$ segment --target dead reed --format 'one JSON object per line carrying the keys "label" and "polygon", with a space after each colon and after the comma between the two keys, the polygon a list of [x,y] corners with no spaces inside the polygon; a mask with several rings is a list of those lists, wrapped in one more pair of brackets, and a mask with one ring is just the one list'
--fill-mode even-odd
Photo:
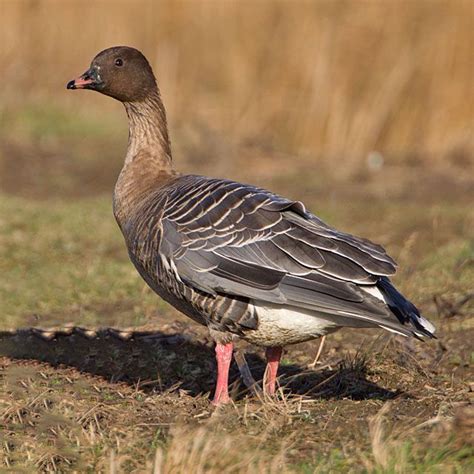
{"label": "dead reed", "polygon": [[378,151],[386,160],[411,162],[456,161],[467,167],[474,147],[472,130],[474,91],[472,87],[474,14],[471,1],[423,1],[391,2],[345,1],[204,1],[102,0],[86,2],[44,0],[34,1],[5,1],[0,2],[0,62],[2,69],[2,88],[0,92],[0,110],[7,111],[34,101],[77,110],[78,105],[92,115],[106,107],[116,112],[115,105],[86,93],[79,101],[64,90],[65,82],[84,68],[97,51],[115,44],[130,44],[143,50],[151,60],[159,77],[173,127],[192,128],[204,140],[210,129],[241,144],[268,147],[334,163],[342,170],[366,160],[369,152]]}

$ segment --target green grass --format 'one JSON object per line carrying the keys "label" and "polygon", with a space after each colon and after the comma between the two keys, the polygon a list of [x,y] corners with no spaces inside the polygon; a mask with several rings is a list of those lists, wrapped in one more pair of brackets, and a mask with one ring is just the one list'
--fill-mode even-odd
{"label": "green grass", "polygon": [[[38,326],[61,324],[77,318],[82,324],[130,326],[145,324],[155,312],[169,312],[166,305],[147,288],[129,261],[121,234],[112,214],[110,197],[99,197],[74,201],[35,201],[0,195],[0,271],[3,277],[0,281],[0,296],[2,303],[2,327],[19,327],[33,324]],[[426,210],[397,203],[378,206],[378,210],[366,226],[360,210],[339,205],[325,206],[328,220],[333,224],[376,239],[377,231],[388,240],[389,248],[400,260],[400,274],[397,278],[401,288],[417,301],[429,303],[427,296],[437,293],[461,294],[471,289],[474,278],[474,268],[469,262],[474,254],[474,242],[470,237],[466,219],[466,207],[449,205],[437,208],[437,219],[453,230],[460,229],[455,235],[446,232],[438,237],[432,234],[431,218]],[[400,235],[411,235],[405,226],[407,217],[417,237],[412,246],[398,239]],[[384,222],[381,216],[389,216]]]}
{"label": "green grass", "polygon": [[3,277],[0,281],[0,298],[2,302],[2,327],[19,327],[33,324],[41,326],[65,323],[75,319],[86,325],[116,326],[142,325],[146,319],[145,315],[163,308],[163,302],[149,291],[129,261],[121,234],[112,215],[110,198],[85,199],[75,203],[49,202],[34,203],[30,201],[2,196],[0,200],[0,212],[2,216],[0,227],[0,271]]}
{"label": "green grass", "polygon": [[120,116],[102,115],[92,114],[88,111],[80,108],[73,113],[63,107],[41,101],[29,103],[23,106],[12,109],[0,109],[0,130],[4,135],[13,136],[18,140],[36,142],[49,142],[64,138],[70,141],[80,139],[86,135],[89,140],[109,138],[117,134],[120,122]]}

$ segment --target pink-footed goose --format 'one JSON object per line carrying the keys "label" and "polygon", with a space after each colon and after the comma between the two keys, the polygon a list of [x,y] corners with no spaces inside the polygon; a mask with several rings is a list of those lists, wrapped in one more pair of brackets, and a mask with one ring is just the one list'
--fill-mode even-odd
{"label": "pink-footed goose", "polygon": [[388,277],[396,272],[395,264],[382,247],[367,240],[341,232],[329,226],[305,209],[301,202],[292,201],[260,188],[224,179],[178,174],[173,168],[165,111],[153,72],[146,58],[136,49],[121,46],[107,49],[99,53],[83,75],[67,84],[67,89],[92,89],[124,103],[129,123],[129,141],[125,162],[115,187],[113,203],[115,217],[124,236],[131,260],[147,284],[166,301],[197,322],[207,326],[216,343],[217,381],[213,404],[228,402],[228,374],[233,352],[233,342],[237,337],[265,347],[268,365],[265,389],[270,394],[275,392],[275,379],[283,346],[314,339],[343,327],[378,327],[404,336],[433,337],[435,327],[419,314],[418,309],[395,289]]}

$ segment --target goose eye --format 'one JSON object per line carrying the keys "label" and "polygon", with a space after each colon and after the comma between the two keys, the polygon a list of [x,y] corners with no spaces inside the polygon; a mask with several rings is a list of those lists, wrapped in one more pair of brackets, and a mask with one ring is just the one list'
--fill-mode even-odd
{"label": "goose eye", "polygon": [[117,58],[115,61],[115,65],[119,67],[121,67],[123,64],[123,60],[121,58]]}

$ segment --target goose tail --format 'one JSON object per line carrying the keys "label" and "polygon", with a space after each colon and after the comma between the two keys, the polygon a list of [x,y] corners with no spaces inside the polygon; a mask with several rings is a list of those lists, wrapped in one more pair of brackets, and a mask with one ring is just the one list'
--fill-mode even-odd
{"label": "goose tail", "polygon": [[422,316],[414,304],[409,301],[395,288],[387,277],[382,277],[377,281],[377,286],[384,296],[388,306],[402,324],[410,324],[413,328],[414,335],[419,338],[423,337],[436,338],[434,334],[436,330],[435,326],[427,319]]}

